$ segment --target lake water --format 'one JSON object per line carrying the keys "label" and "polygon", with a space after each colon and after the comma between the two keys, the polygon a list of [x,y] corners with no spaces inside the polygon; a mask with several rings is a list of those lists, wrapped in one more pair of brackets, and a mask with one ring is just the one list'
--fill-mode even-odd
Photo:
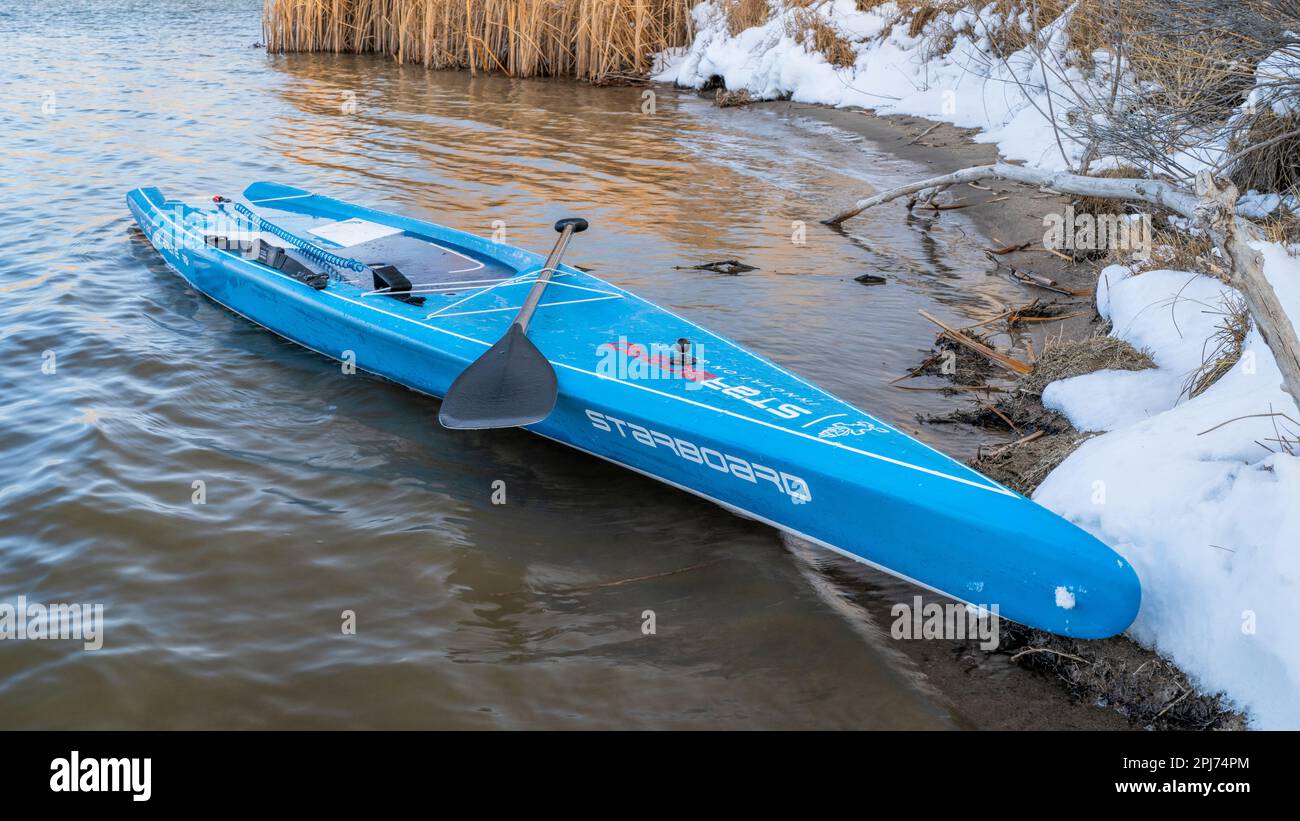
{"label": "lake water", "polygon": [[[815,221],[867,189],[916,178],[923,170],[854,135],[782,107],[719,109],[697,96],[658,87],[654,114],[643,112],[643,90],[429,71],[373,56],[267,55],[261,48],[259,2],[16,2],[0,10],[6,64],[0,77],[0,206],[8,251],[0,260],[0,588],[4,601],[103,603],[107,627],[100,651],[69,641],[0,641],[0,727],[936,728],[979,724],[928,683],[925,669],[894,647],[879,613],[914,590],[669,488],[516,431],[456,434],[436,425],[436,402],[370,376],[340,377],[338,365],[286,342],[205,300],[171,272],[134,227],[122,198],[133,186],[156,185],[177,198],[234,195],[258,178],[280,181],[476,232],[504,225],[509,243],[547,250],[556,217],[579,213],[593,225],[571,245],[569,260],[744,344],[895,424],[914,431],[916,414],[949,410],[951,399],[889,386],[934,340],[917,307],[956,317],[984,317],[1019,289],[987,274],[979,237],[958,212],[928,226],[881,208],[836,234]],[[970,433],[932,428],[921,436],[959,458],[974,451]],[[760,269],[735,278],[682,267],[732,257]],[[509,487],[509,505],[490,504],[496,479]],[[852,279],[868,271],[890,282],[869,288]],[[642,634],[643,611],[656,612],[656,634]],[[356,614],[356,635],[340,630],[344,610]],[[206,483],[206,505],[191,503],[196,480]]]}

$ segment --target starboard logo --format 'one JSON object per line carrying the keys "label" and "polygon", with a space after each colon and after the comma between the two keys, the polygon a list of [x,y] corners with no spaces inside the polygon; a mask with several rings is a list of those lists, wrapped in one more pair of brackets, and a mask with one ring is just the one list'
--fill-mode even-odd
{"label": "starboard logo", "polygon": [[56,758],[51,761],[50,789],[54,792],[126,792],[132,794],[132,800],[137,802],[148,801],[151,796],[151,758],[81,758],[78,750],[72,750],[68,758]]}
{"label": "starboard logo", "polygon": [[617,432],[621,437],[633,439],[649,448],[664,448],[683,460],[708,467],[714,470],[754,484],[769,484],[777,491],[787,496],[795,504],[804,504],[812,500],[811,489],[802,478],[774,468],[654,430],[638,424],[587,408],[586,414],[595,429],[610,433]]}
{"label": "starboard logo", "polygon": [[838,438],[850,436],[858,436],[868,433],[890,433],[889,429],[877,424],[865,421],[856,422],[836,422],[824,429],[818,434],[818,438]]}

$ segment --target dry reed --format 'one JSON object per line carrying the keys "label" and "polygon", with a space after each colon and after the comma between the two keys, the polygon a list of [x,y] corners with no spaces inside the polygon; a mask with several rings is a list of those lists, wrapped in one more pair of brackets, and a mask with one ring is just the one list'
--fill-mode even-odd
{"label": "dry reed", "polygon": [[722,7],[727,18],[729,32],[734,36],[747,29],[761,25],[767,22],[771,15],[771,8],[766,0],[722,0]]}
{"label": "dry reed", "polygon": [[499,72],[518,77],[541,76],[571,76],[594,81],[622,73],[644,74],[652,69],[653,55],[666,49],[686,45],[691,35],[689,12],[692,0],[266,0],[263,15],[264,38],[269,52],[365,52],[386,54],[401,62],[418,63],[430,68],[466,68],[473,72]]}
{"label": "dry reed", "polygon": [[852,67],[855,63],[857,54],[853,44],[836,29],[815,11],[807,8],[799,8],[791,17],[787,25],[787,31],[796,41],[822,54],[830,64],[839,67]]}
{"label": "dry reed", "polygon": [[1222,319],[1218,324],[1215,332],[1205,343],[1201,365],[1188,375],[1184,383],[1182,394],[1194,399],[1230,370],[1240,360],[1245,340],[1251,327],[1250,314],[1245,301],[1240,295],[1225,296],[1221,310],[1214,312],[1221,313]]}

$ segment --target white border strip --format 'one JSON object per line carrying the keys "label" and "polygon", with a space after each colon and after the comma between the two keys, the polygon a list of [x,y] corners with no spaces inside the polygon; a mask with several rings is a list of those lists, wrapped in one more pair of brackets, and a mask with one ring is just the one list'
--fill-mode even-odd
{"label": "white border strip", "polygon": [[256,203],[261,203],[279,201],[294,199],[305,198],[315,196],[315,194],[311,192],[307,192],[307,193],[260,199],[249,199],[249,202]]}
{"label": "white border strip", "polygon": [[[512,306],[466,311],[443,313],[439,313],[430,316],[440,318],[466,316],[509,311],[518,311],[520,306]],[[544,308],[603,301],[624,298],[620,295],[615,294],[606,296],[553,302],[539,303],[537,308]]]}

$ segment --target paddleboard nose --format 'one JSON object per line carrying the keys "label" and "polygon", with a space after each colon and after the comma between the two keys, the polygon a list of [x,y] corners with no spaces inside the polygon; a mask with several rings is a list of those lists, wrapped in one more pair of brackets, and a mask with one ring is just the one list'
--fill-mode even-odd
{"label": "paddleboard nose", "polygon": [[1116,551],[1081,528],[1026,499],[1023,503],[1036,509],[1042,515],[1033,515],[1036,526],[1032,532],[1019,534],[1021,549],[1026,556],[1037,554],[1039,560],[1026,563],[1022,571],[1030,583],[1025,590],[1027,597],[1014,613],[1004,609],[1003,616],[1033,627],[1076,638],[1087,639],[1109,638],[1129,628],[1141,609],[1141,584],[1135,568]]}
{"label": "paddleboard nose", "polygon": [[1050,619],[1044,622],[1043,629],[1063,635],[1084,639],[1104,639],[1123,633],[1132,625],[1140,610],[1141,588],[1138,576],[1130,564],[1120,558],[1116,558],[1113,572],[1098,574],[1099,578],[1093,582],[1075,583],[1064,582],[1052,588],[1052,602],[1056,624]]}
{"label": "paddleboard nose", "polygon": [[996,486],[979,489],[929,477],[919,482],[913,493],[882,496],[863,486],[851,496],[875,527],[850,533],[838,546],[885,570],[971,605],[996,612],[998,617],[1037,629],[1080,639],[1106,638],[1127,630],[1139,613],[1142,589],[1134,568],[1124,557],[1083,529],[1028,499]]}

